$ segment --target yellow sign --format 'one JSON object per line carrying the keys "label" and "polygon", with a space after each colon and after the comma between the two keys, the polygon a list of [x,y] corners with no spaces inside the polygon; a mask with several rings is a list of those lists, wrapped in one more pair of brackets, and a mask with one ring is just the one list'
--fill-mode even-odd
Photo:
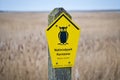
{"label": "yellow sign", "polygon": [[70,18],[64,13],[63,13],[54,21],[53,22],[50,26],[49,24],[49,26],[46,31],[46,32],[48,43],[50,53],[51,61],[52,59],[52,64],[53,68],[69,67],[71,67],[75,64],[74,63],[76,57],[76,53],[78,45],[79,38],[80,34],[80,30],[78,26],[76,26]]}

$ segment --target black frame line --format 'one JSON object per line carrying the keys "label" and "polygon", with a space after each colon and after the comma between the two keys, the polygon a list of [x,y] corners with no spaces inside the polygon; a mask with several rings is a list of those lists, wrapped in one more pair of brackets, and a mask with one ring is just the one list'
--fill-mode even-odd
{"label": "black frame line", "polygon": [[76,29],[79,30],[79,28],[68,18],[63,14],[50,26],[47,30],[47,31],[51,30],[49,29],[52,28],[52,27],[60,18],[64,16]]}

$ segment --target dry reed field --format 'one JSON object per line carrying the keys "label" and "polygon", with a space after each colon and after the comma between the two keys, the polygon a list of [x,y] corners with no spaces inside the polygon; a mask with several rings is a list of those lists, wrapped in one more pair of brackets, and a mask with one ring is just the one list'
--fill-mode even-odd
{"label": "dry reed field", "polygon": [[[49,13],[31,12],[32,13],[23,12],[19,13],[15,12],[6,12],[4,13],[0,13],[0,80],[48,80],[48,50],[47,41],[45,35],[45,30],[47,27],[48,21],[47,23],[48,18],[47,18]],[[72,80],[120,80],[120,12],[70,12],[71,15],[74,22],[80,25],[81,30],[81,34],[80,38],[79,43],[75,65],[72,69]]]}

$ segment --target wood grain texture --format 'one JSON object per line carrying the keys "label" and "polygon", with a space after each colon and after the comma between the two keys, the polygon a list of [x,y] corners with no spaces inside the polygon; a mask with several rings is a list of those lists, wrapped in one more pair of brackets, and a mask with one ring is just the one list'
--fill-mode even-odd
{"label": "wood grain texture", "polygon": [[[50,57],[50,53],[48,53],[48,80],[71,80],[71,67],[65,68],[52,68],[51,60]],[[52,23],[59,15],[63,12],[71,18],[71,16],[62,8],[56,8],[49,14],[48,19],[48,25]]]}

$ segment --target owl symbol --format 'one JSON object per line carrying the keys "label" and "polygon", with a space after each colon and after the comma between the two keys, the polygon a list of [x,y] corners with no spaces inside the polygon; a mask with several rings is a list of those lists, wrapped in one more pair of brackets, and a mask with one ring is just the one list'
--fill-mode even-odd
{"label": "owl symbol", "polygon": [[67,28],[69,27],[59,27],[60,31],[58,34],[58,36],[60,43],[58,44],[69,44],[67,43],[66,43],[68,39],[69,33],[68,35]]}

